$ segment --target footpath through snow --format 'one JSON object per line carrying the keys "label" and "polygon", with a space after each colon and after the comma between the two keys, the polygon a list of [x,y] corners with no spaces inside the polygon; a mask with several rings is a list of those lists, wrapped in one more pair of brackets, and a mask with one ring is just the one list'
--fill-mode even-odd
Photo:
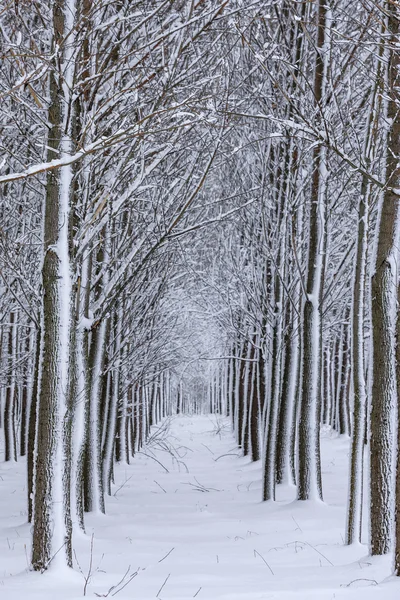
{"label": "footpath through snow", "polygon": [[[149,446],[134,458],[131,465],[117,466],[112,498],[107,501],[107,516],[88,515],[87,535],[75,540],[76,556],[84,575],[88,573],[93,531],[92,575],[86,589],[86,596],[136,600],[196,598],[200,600],[309,600],[372,599],[397,600],[400,596],[400,581],[390,576],[390,558],[370,559],[365,546],[345,547],[343,541],[347,487],[348,441],[325,433],[322,444],[325,504],[294,502],[294,489],[288,486],[279,486],[277,503],[260,503],[261,466],[239,456],[227,421],[213,416],[191,417],[179,416],[153,430]],[[25,522],[25,464],[8,466],[3,463],[0,467],[0,600],[74,600],[83,597],[85,581],[81,573],[49,572],[44,575],[28,572],[29,527]]]}

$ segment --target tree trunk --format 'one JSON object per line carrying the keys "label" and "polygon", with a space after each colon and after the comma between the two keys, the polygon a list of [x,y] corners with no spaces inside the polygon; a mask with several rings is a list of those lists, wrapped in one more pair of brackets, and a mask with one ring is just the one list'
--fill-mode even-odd
{"label": "tree trunk", "polygon": [[[68,427],[68,378],[71,317],[71,281],[69,255],[69,202],[71,190],[72,171],[70,165],[47,173],[44,219],[44,257],[42,271],[43,301],[42,306],[42,334],[37,423],[36,456],[34,479],[34,491],[32,565],[34,570],[42,571],[48,568],[52,561],[72,564],[69,475],[71,463]],[[64,0],[56,0],[53,4],[53,15],[52,70],[50,74],[50,104],[48,118],[50,124],[47,160],[57,159],[72,152],[68,109],[70,92],[73,86],[74,59],[73,34],[69,35],[74,27],[75,3]],[[63,43],[68,38],[68,44]]]}
{"label": "tree trunk", "polygon": [[11,311],[8,338],[7,360],[8,364],[7,380],[8,380],[5,397],[4,414],[4,430],[5,452],[5,461],[17,461],[16,428],[16,394],[17,390],[16,386],[15,377],[16,353],[17,337],[15,313]]}
{"label": "tree trunk", "polygon": [[389,97],[387,109],[388,121],[391,125],[387,138],[386,171],[386,185],[383,197],[379,228],[375,270],[372,280],[373,379],[371,399],[370,434],[370,483],[371,487],[370,524],[370,548],[372,556],[388,553],[391,549],[394,490],[393,481],[393,459],[395,404],[397,391],[395,355],[395,329],[398,270],[398,233],[400,170],[398,159],[400,152],[400,122],[397,93],[399,82],[400,56],[398,51],[399,19],[397,4],[386,2],[387,28],[385,39],[388,55],[388,91]]}
{"label": "tree trunk", "polygon": [[367,203],[368,185],[364,177],[362,185],[358,217],[358,232],[355,273],[353,289],[352,324],[352,341],[351,354],[352,358],[353,402],[353,414],[349,489],[346,534],[346,545],[361,541],[363,481],[364,453],[364,436],[367,398],[366,393],[364,343],[364,319],[365,283],[367,252]]}
{"label": "tree trunk", "polygon": [[29,411],[28,438],[27,443],[27,484],[28,506],[28,522],[31,523],[33,514],[33,495],[34,473],[34,462],[36,430],[38,399],[38,390],[40,363],[41,347],[41,332],[39,328],[36,332],[34,365],[31,401]]}
{"label": "tree trunk", "polygon": [[85,510],[88,512],[105,512],[103,482],[101,471],[101,435],[100,404],[101,380],[103,376],[103,372],[105,356],[105,339],[107,324],[103,319],[100,324],[93,328],[91,332],[91,341],[88,362],[88,367],[87,371],[88,377],[88,387],[89,409],[87,415],[88,420],[87,425],[87,434],[85,456],[84,478],[85,502]]}
{"label": "tree trunk", "polygon": [[[324,232],[324,207],[325,147],[316,144],[313,151],[313,171],[308,233],[309,241],[307,265],[306,297],[303,304],[302,321],[302,364],[301,401],[298,431],[298,499],[322,498],[319,440],[320,424],[319,420],[321,396],[320,383],[321,355],[320,347],[321,341],[321,313],[320,300],[322,269],[322,252]],[[324,73],[323,52],[325,40],[325,30],[326,8],[324,0],[319,0],[318,7],[316,56],[314,90],[315,105],[319,109],[322,98]]]}

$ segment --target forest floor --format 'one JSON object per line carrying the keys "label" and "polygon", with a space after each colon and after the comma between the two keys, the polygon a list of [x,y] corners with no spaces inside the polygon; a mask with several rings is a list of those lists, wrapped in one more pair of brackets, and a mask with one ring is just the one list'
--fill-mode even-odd
{"label": "forest floor", "polygon": [[323,431],[322,442],[323,477],[325,503],[296,502],[294,488],[290,486],[279,486],[276,502],[261,503],[261,465],[240,456],[226,420],[213,416],[191,417],[179,416],[153,430],[148,446],[130,464],[116,467],[113,496],[107,499],[107,515],[88,515],[87,520],[87,535],[79,535],[75,542],[76,554],[82,573],[52,570],[43,575],[28,571],[30,526],[26,524],[25,489],[25,463],[0,465],[0,600],[74,600],[83,597],[86,576],[91,573],[86,589],[86,596],[136,600],[196,598],[200,600],[357,600],[397,600],[400,596],[400,580],[390,576],[390,557],[371,559],[363,545],[348,547],[343,545],[349,443],[347,439]]}

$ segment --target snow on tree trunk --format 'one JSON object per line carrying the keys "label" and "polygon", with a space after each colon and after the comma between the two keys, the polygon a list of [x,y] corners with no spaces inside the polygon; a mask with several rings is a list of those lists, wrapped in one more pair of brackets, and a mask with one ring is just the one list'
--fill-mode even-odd
{"label": "snow on tree trunk", "polygon": [[282,389],[282,399],[279,420],[279,433],[276,477],[277,483],[294,483],[292,475],[291,464],[295,461],[291,451],[295,434],[294,428],[295,398],[297,385],[298,371],[298,357],[299,359],[297,324],[294,316],[290,314],[285,337],[285,348],[286,356],[284,365],[284,369]]}
{"label": "snow on tree trunk", "polygon": [[103,483],[101,475],[101,434],[100,411],[100,399],[101,381],[104,363],[105,348],[106,320],[103,319],[96,327],[92,328],[90,349],[88,361],[88,401],[89,403],[87,415],[88,420],[87,425],[87,433],[85,457],[85,510],[88,512],[105,512]]}
{"label": "snow on tree trunk", "polygon": [[5,454],[5,461],[13,462],[17,460],[16,427],[16,386],[14,366],[16,362],[17,342],[17,329],[16,324],[18,313],[10,312],[10,319],[8,336],[8,361],[7,386],[5,394],[4,415],[4,432]]}
{"label": "snow on tree trunk", "polygon": [[[319,433],[320,429],[320,408],[321,398],[320,391],[321,351],[321,310],[320,303],[323,257],[325,210],[326,158],[326,149],[321,145],[315,145],[313,152],[313,171],[309,215],[309,241],[307,263],[306,297],[303,302],[302,319],[302,363],[301,402],[298,429],[298,500],[305,500],[313,498],[322,498]],[[323,94],[324,66],[323,52],[325,40],[326,7],[323,0],[319,0],[318,4],[316,61],[315,65],[314,96],[316,106],[320,106]]]}
{"label": "snow on tree trunk", "polygon": [[[118,360],[109,373],[108,372],[107,382],[108,410],[105,416],[107,423],[105,430],[105,436],[102,455],[102,470],[103,488],[107,491],[107,495],[111,495],[111,484],[114,453],[115,439],[117,428],[118,395],[119,383],[119,362]],[[115,327],[115,338],[113,350],[114,356],[118,356],[120,351],[120,340],[122,321],[121,309],[117,309],[117,313],[114,317]]]}
{"label": "snow on tree trunk", "polygon": [[258,358],[254,358],[258,355],[259,349],[256,350],[257,342],[257,338],[254,334],[254,345],[252,349],[251,378],[249,384],[250,406],[249,405],[250,417],[250,434],[251,456],[253,461],[257,461],[261,458],[260,437],[260,418],[261,414],[260,412],[259,397],[258,374]]}
{"label": "snow on tree trunk", "polygon": [[363,477],[366,405],[367,400],[365,374],[364,337],[364,319],[365,285],[367,250],[367,195],[370,189],[364,177],[360,198],[358,218],[358,233],[355,271],[353,288],[352,325],[352,345],[351,349],[352,365],[353,397],[353,414],[351,448],[349,488],[347,517],[346,534],[346,545],[361,541]]}
{"label": "snow on tree trunk", "polygon": [[397,397],[395,347],[395,336],[397,304],[398,263],[400,170],[398,159],[400,152],[400,120],[396,95],[399,84],[400,55],[398,50],[399,22],[398,7],[394,4],[388,1],[385,6],[387,18],[385,41],[388,63],[387,86],[390,91],[387,107],[387,117],[390,127],[387,137],[386,168],[386,184],[383,196],[379,223],[375,270],[372,280],[372,315],[373,379],[371,397],[370,432],[370,549],[372,555],[385,554],[391,550],[394,500],[393,470],[393,458],[395,411]]}
{"label": "snow on tree trunk", "polygon": [[272,335],[271,352],[271,381],[270,388],[271,392],[269,403],[268,414],[265,426],[264,459],[263,478],[263,500],[275,500],[276,457],[277,445],[277,436],[280,396],[281,370],[281,321],[280,317],[277,313],[274,318],[274,323]]}
{"label": "snow on tree trunk", "polygon": [[31,399],[29,410],[28,438],[27,443],[27,486],[28,508],[28,522],[32,523],[33,513],[34,477],[34,464],[37,417],[38,395],[39,374],[40,364],[41,342],[41,337],[40,328],[36,332],[35,349],[34,360],[33,377]]}
{"label": "snow on tree trunk", "polygon": [[[47,177],[44,216],[44,254],[42,272],[42,282],[43,288],[41,357],[39,379],[39,399],[37,413],[37,430],[34,486],[32,565],[35,570],[44,571],[51,563],[72,564],[70,501],[68,481],[70,469],[70,450],[67,446],[68,440],[68,392],[69,350],[71,319],[71,283],[68,224],[72,176],[71,166],[64,166],[58,170],[48,172]],[[73,150],[70,135],[70,121],[68,112],[74,72],[73,45],[73,29],[76,3],[72,0],[56,0],[53,5],[53,39],[52,44],[54,56],[50,76],[50,104],[48,118],[50,126],[47,143],[49,161],[68,156]]]}

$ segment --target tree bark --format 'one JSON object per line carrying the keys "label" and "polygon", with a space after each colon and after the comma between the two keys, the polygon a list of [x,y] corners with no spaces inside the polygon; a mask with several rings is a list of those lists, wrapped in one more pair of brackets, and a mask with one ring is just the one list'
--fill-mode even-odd
{"label": "tree bark", "polygon": [[[71,190],[72,171],[69,165],[54,171],[49,171],[47,175],[44,217],[44,257],[42,271],[42,285],[43,289],[41,358],[39,376],[39,397],[37,417],[36,457],[34,476],[34,486],[32,565],[34,570],[42,571],[47,569],[51,562],[60,562],[72,566],[70,503],[69,479],[70,475],[70,456],[68,424],[69,420],[67,399],[69,386],[68,378],[71,317],[71,289],[69,255],[69,202]],[[64,95],[72,91],[73,65],[73,36],[68,37],[68,47],[64,42],[68,33],[73,30],[75,3],[57,0],[53,4],[53,30],[52,53],[54,57],[50,74],[50,104],[48,118],[50,128],[47,143],[49,161],[71,153],[71,140],[67,133],[70,129],[67,111],[70,99]]]}
{"label": "tree bark", "polygon": [[366,393],[365,370],[364,341],[364,319],[365,285],[367,250],[367,203],[368,185],[364,177],[362,184],[358,216],[358,233],[355,271],[353,288],[352,325],[352,344],[351,348],[353,391],[353,414],[349,489],[346,534],[346,544],[350,544],[361,541],[364,451],[364,438],[367,397]]}
{"label": "tree bark", "polygon": [[[320,430],[320,408],[321,398],[320,381],[321,359],[321,314],[320,299],[322,268],[322,252],[324,232],[324,206],[325,148],[317,144],[313,151],[313,167],[309,219],[309,241],[307,263],[306,297],[303,304],[302,321],[302,362],[301,404],[298,431],[298,499],[322,498],[322,493],[319,440]],[[323,51],[325,39],[326,6],[324,0],[319,0],[318,6],[316,55],[314,87],[315,107],[320,110],[322,100],[324,71]]]}
{"label": "tree bark", "polygon": [[400,169],[398,159],[400,152],[400,119],[398,107],[398,95],[400,59],[398,48],[399,24],[399,11],[396,3],[386,2],[387,28],[385,39],[388,57],[387,92],[389,96],[387,111],[388,120],[391,124],[387,139],[386,170],[386,185],[383,196],[379,228],[375,270],[372,280],[372,324],[373,346],[373,380],[371,396],[370,435],[370,483],[371,487],[370,522],[370,549],[373,556],[387,553],[391,550],[394,491],[392,466],[393,459],[395,404],[397,391],[395,355],[395,326],[397,293],[398,232]]}

